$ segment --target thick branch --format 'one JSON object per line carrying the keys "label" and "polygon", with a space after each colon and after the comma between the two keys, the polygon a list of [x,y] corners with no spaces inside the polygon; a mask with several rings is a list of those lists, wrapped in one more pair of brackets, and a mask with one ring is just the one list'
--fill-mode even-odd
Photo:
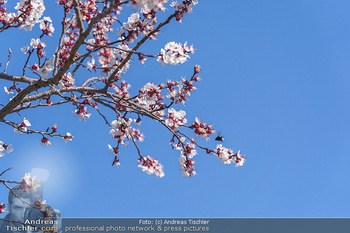
{"label": "thick branch", "polygon": [[72,92],[70,91],[84,92],[88,91],[98,93],[103,93],[103,91],[101,89],[88,87],[66,87],[68,88],[63,88],[57,89],[55,88],[45,91],[29,96],[26,97],[22,100],[25,102],[29,102],[35,100],[40,99],[43,97],[48,97],[52,95],[57,95],[61,93]]}
{"label": "thick branch", "polygon": [[76,53],[87,37],[92,29],[94,24],[98,22],[100,19],[105,17],[112,12],[114,8],[121,4],[125,4],[127,2],[124,2],[117,4],[114,1],[107,10],[98,15],[92,19],[84,33],[80,34],[78,39],[74,45],[71,50],[70,55],[63,66],[58,71],[54,76],[45,80],[38,80],[37,82],[30,85],[26,88],[20,92],[5,106],[0,110],[0,119],[2,119],[12,111],[15,107],[19,105],[26,96],[32,92],[44,87],[46,87],[52,84],[57,84],[70,67],[75,61]]}
{"label": "thick branch", "polygon": [[81,13],[79,8],[79,4],[77,0],[73,0],[74,7],[75,13],[77,17],[77,20],[79,28],[80,34],[84,34],[85,31],[82,19]]}
{"label": "thick branch", "polygon": [[10,75],[4,73],[0,73],[0,79],[8,80],[10,81],[26,83],[31,84],[37,81],[39,80],[37,79],[29,78],[24,76],[20,76]]}

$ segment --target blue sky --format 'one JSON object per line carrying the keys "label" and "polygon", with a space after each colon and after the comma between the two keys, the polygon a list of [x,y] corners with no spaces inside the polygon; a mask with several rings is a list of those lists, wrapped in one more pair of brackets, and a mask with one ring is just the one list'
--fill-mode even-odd
{"label": "blue sky", "polygon": [[[198,175],[189,179],[181,177],[178,167],[179,151],[173,151],[169,145],[171,135],[162,127],[145,119],[141,128],[146,138],[140,146],[143,154],[157,157],[164,166],[165,178],[158,178],[141,172],[136,163],[137,153],[133,147],[122,148],[120,157],[122,165],[118,168],[110,166],[114,157],[108,153],[107,144],[114,145],[104,121],[93,110],[91,119],[82,122],[73,116],[74,108],[70,105],[23,112],[21,117],[12,115],[11,119],[19,121],[25,116],[30,119],[33,129],[44,129],[56,122],[63,132],[70,131],[75,137],[74,141],[66,144],[59,139],[53,139],[51,147],[41,147],[39,136],[13,135],[13,129],[4,125],[0,126],[0,140],[14,144],[14,152],[0,159],[0,171],[12,166],[13,170],[5,178],[18,180],[35,166],[49,169],[51,174],[45,189],[44,199],[55,208],[60,209],[64,217],[350,217],[350,209],[348,180],[350,176],[349,164],[350,116],[350,65],[349,1],[296,1],[206,1],[202,0],[197,5],[193,14],[187,15],[182,24],[173,21],[159,36],[157,41],[151,41],[140,50],[155,54],[169,41],[193,44],[197,51],[186,64],[173,67],[163,67],[154,60],[149,59],[145,66],[133,61],[131,70],[122,77],[132,84],[132,93],[149,81],[159,83],[170,79],[179,79],[182,75],[189,77],[195,64],[201,64],[203,80],[197,85],[198,89],[184,106],[179,105],[175,108],[187,111],[187,120],[193,121],[196,116],[214,125],[225,137],[224,146],[235,148],[248,156],[245,166],[238,168],[228,165],[224,165],[213,156],[201,151],[195,158]],[[7,59],[7,48],[12,47],[13,57],[7,73],[19,75],[21,71],[16,64],[23,64],[24,57],[18,49],[27,44],[37,31],[29,32],[13,30],[3,33],[0,38],[12,38],[3,40],[0,46],[1,62],[5,63]],[[208,143],[198,137],[201,144],[214,148],[216,144],[213,137]],[[2,187],[0,194],[0,201],[7,201],[7,191]],[[55,6],[50,3],[44,15],[51,16]],[[9,99],[3,92],[0,96],[1,104]],[[57,31],[60,19],[54,16],[54,25]],[[0,81],[1,86],[10,84]],[[109,119],[113,119],[113,114],[109,114]],[[49,40],[57,41],[55,36]]]}

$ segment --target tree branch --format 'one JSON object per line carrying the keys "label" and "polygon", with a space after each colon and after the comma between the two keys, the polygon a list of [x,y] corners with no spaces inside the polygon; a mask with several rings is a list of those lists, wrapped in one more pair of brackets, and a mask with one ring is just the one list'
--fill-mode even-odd
{"label": "tree branch", "polygon": [[[12,111],[15,107],[19,105],[26,96],[32,92],[44,87],[48,86],[52,84],[56,84],[60,81],[62,77],[67,71],[74,62],[75,60],[76,53],[87,37],[92,29],[94,24],[99,20],[104,17],[105,17],[113,11],[113,9],[119,5],[125,4],[126,2],[116,4],[114,0],[107,10],[96,16],[91,20],[87,28],[84,33],[80,34],[78,39],[71,49],[70,54],[64,65],[60,68],[54,76],[45,80],[40,80],[30,85],[20,92],[5,106],[0,110],[0,119],[2,119]],[[58,54],[55,55],[58,56]]]}
{"label": "tree branch", "polygon": [[141,39],[121,63],[113,72],[108,79],[104,88],[104,90],[107,90],[109,86],[113,81],[114,78],[117,74],[131,58],[132,54],[137,51],[142,44],[153,35],[157,32],[164,26],[168,24],[177,14],[177,12],[176,12],[171,15],[163,22],[158,25],[156,29],[149,33]]}
{"label": "tree branch", "polygon": [[84,34],[85,31],[82,18],[81,13],[79,8],[79,4],[77,0],[73,0],[74,8],[76,16],[77,16],[77,20],[79,28],[80,34]]}
{"label": "tree branch", "polygon": [[25,76],[21,76],[9,75],[4,73],[0,73],[0,79],[2,79],[10,81],[26,83],[31,84],[37,81],[39,80],[37,79],[29,78]]}

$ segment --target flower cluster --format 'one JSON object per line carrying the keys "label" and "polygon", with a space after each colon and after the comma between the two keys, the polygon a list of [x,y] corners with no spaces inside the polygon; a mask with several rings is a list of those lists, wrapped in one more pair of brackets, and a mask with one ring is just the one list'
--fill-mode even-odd
{"label": "flower cluster", "polygon": [[20,187],[23,191],[29,193],[29,195],[32,191],[36,191],[36,189],[40,187],[40,180],[35,176],[31,178],[30,175],[30,173],[26,173],[24,177],[22,179],[22,183],[21,181]]}
{"label": "flower cluster", "polygon": [[206,123],[201,123],[199,118],[196,117],[195,119],[195,123],[194,123],[189,127],[193,129],[194,129],[195,135],[197,136],[201,136],[205,138],[206,139],[208,139],[210,135],[216,132],[213,128],[213,125],[209,125]]}
{"label": "flower cluster", "polygon": [[39,209],[44,215],[44,219],[47,220],[51,219],[52,215],[53,217],[54,211],[51,207],[50,207],[47,205],[46,200],[42,201],[38,200],[33,204],[38,207],[39,207]]}
{"label": "flower cluster", "polygon": [[74,86],[75,82],[75,79],[73,78],[71,73],[69,72],[65,74],[64,74],[62,78],[59,82],[58,86],[61,88],[70,87]]}
{"label": "flower cluster", "polygon": [[[102,71],[106,73],[110,71],[113,67],[114,66],[116,61],[116,57],[113,51],[114,51],[113,49],[109,48],[104,48],[100,50],[98,54],[99,55],[98,60],[98,61],[101,65]],[[112,62],[113,60],[113,64]]]}
{"label": "flower cluster", "polygon": [[[138,166],[143,171],[160,177],[164,176],[163,167],[158,161],[150,156],[143,157],[137,143],[144,141],[144,135],[132,123],[141,124],[141,117],[149,117],[166,127],[173,135],[171,142],[172,147],[180,151],[179,165],[183,176],[188,177],[195,175],[193,157],[197,155],[199,149],[205,150],[210,154],[216,154],[224,164],[234,163],[237,167],[245,163],[245,156],[219,145],[215,150],[206,148],[194,141],[194,135],[208,139],[214,132],[213,125],[203,122],[196,117],[194,123],[187,125],[186,112],[182,110],[175,110],[172,106],[180,103],[185,104],[192,92],[196,90],[195,83],[201,79],[197,75],[202,69],[196,64],[190,79],[183,77],[177,81],[170,80],[160,84],[148,82],[133,96],[130,90],[131,85],[124,80],[124,74],[129,68],[132,61],[138,59],[143,65],[147,59],[154,58],[163,65],[177,65],[185,63],[195,51],[192,45],[170,42],[165,45],[158,54],[147,54],[139,49],[147,39],[155,39],[164,26],[172,20],[180,21],[186,14],[192,11],[198,0],[187,0],[171,1],[172,12],[160,22],[156,16],[159,11],[165,11],[168,0],[136,0],[124,1],[120,0],[110,1],[84,0],[85,1],[57,0],[64,9],[61,34],[58,47],[52,59],[44,58],[46,45],[41,39],[46,35],[51,36],[55,30],[50,16],[41,18],[45,9],[44,0],[22,0],[16,5],[17,13],[9,13],[4,5],[7,0],[0,0],[0,32],[11,27],[19,27],[30,31],[36,23],[40,23],[41,35],[30,40],[30,44],[21,49],[27,56],[21,77],[5,77],[5,79],[13,81],[13,86],[4,88],[6,94],[17,94],[23,90],[16,85],[23,82],[30,85],[22,94],[15,96],[17,106],[8,105],[9,110],[4,115],[25,109],[62,104],[71,102],[75,109],[74,114],[82,119],[89,118],[91,114],[87,112],[89,106],[94,107],[109,125],[109,117],[102,110],[111,109],[119,116],[111,122],[109,133],[117,142],[115,147],[107,146],[114,156],[113,165],[120,166],[119,155],[120,145],[126,145],[128,140],[134,144],[140,157]],[[51,145],[51,137],[58,136],[66,142],[74,139],[70,133],[64,134],[57,133],[57,125],[47,128],[46,132],[29,129],[30,122],[24,118],[22,123],[6,122],[14,127],[14,133],[41,134],[41,145]],[[81,68],[102,72],[103,77],[87,77],[81,86],[75,88],[75,74],[81,74]],[[20,184],[23,190],[30,192],[39,186],[38,180],[27,173]],[[124,23],[118,16],[126,2],[138,9],[137,13],[130,13]],[[7,145],[0,141],[0,157],[12,151],[12,145]],[[40,79],[29,78],[25,73],[28,66]],[[37,201],[36,205],[43,211],[47,210],[46,202]],[[56,64],[55,70],[60,79],[55,76],[49,79],[41,80],[50,76]],[[188,136],[183,131],[186,127],[192,130],[192,135]],[[30,63],[34,53],[37,57],[37,64]],[[113,33],[115,26],[121,29],[117,34]],[[9,51],[9,62],[11,57],[11,51]]]}
{"label": "flower cluster", "polygon": [[180,2],[174,1],[172,2],[171,5],[173,7],[178,11],[192,12],[193,10],[194,5],[198,4],[198,0],[187,0],[185,1],[178,1]]}
{"label": "flower cluster", "polygon": [[177,128],[186,123],[187,123],[187,119],[185,118],[186,112],[182,110],[178,111],[177,112],[174,108],[170,108],[169,110],[168,108],[168,116],[166,120],[165,119],[165,124],[171,128],[173,130]]}
{"label": "flower cluster", "polygon": [[75,109],[75,114],[80,117],[80,120],[84,119],[85,120],[87,119],[85,118],[90,118],[91,114],[89,113],[87,113],[87,107],[83,104],[78,104],[77,107],[76,111]]}
{"label": "flower cluster", "polygon": [[87,62],[87,68],[90,72],[93,68],[96,73],[97,64],[96,66],[95,62],[95,59],[92,57],[90,61]]}
{"label": "flower cluster", "polygon": [[170,0],[133,0],[130,2],[135,5],[142,9],[151,10],[160,10],[164,11],[167,9],[162,5],[168,2]]}
{"label": "flower cluster", "polygon": [[118,35],[125,35],[125,32],[123,31],[127,31],[128,33],[128,37],[127,35],[128,40],[132,42],[132,41],[138,37],[138,28],[142,21],[139,13],[138,12],[130,15],[127,22],[124,22],[122,27],[118,33]]}
{"label": "flower cluster", "polygon": [[30,123],[26,118],[24,118],[22,123],[18,125],[18,126],[14,128],[14,133],[16,134],[20,133],[24,133],[27,132],[27,127],[32,125]]}
{"label": "flower cluster", "polygon": [[5,209],[5,205],[6,204],[2,203],[0,205],[0,215],[1,213],[5,213],[8,211]]}
{"label": "flower cluster", "polygon": [[0,142],[0,158],[4,156],[5,155],[3,151],[7,150],[6,151],[7,153],[11,153],[13,151],[12,144],[10,144],[8,145],[1,141]]}
{"label": "flower cluster", "polygon": [[[130,15],[127,22],[124,22],[122,27],[117,34],[117,35],[121,35],[123,39],[130,43],[134,42],[134,40],[136,40],[139,35],[147,35],[151,32],[152,32],[157,22],[157,19],[155,15],[156,13],[156,9],[150,9],[146,6],[142,11],[144,17],[143,20],[140,16],[140,13],[134,13]],[[149,38],[155,40],[158,33],[158,32],[152,34]]]}
{"label": "flower cluster", "polygon": [[65,142],[66,143],[69,141],[73,141],[71,140],[75,137],[73,136],[72,136],[70,132],[67,132],[66,135],[65,134],[62,138]]}
{"label": "flower cluster", "polygon": [[91,106],[95,108],[96,109],[98,109],[97,104],[98,103],[93,103],[91,100],[93,99],[89,98],[85,98],[83,102],[83,104],[85,104],[86,106],[86,104]]}
{"label": "flower cluster", "polygon": [[38,201],[35,201],[34,205],[35,205],[40,208],[40,211],[43,212],[46,210],[47,206],[46,200],[45,200],[41,202],[40,200],[36,200]]}
{"label": "flower cluster", "polygon": [[153,110],[158,109],[161,107],[164,107],[162,103],[158,102],[164,99],[164,97],[161,93],[161,90],[162,86],[160,85],[156,85],[153,83],[147,83],[139,90],[139,94],[137,98],[136,98],[134,102],[143,107],[149,110]]}
{"label": "flower cluster", "polygon": [[15,94],[14,93],[13,91],[17,91],[18,92],[22,91],[22,89],[17,87],[17,85],[20,83],[14,83],[11,87],[7,88],[5,85],[4,90],[7,95],[11,94]]}
{"label": "flower cluster", "polygon": [[23,28],[28,31],[31,31],[35,24],[38,23],[40,18],[45,10],[45,6],[43,0],[33,0],[29,1],[25,0],[20,0],[20,1],[15,7],[15,9],[19,11],[17,11],[17,15],[20,20],[20,28]]}
{"label": "flower cluster", "polygon": [[51,143],[48,138],[47,139],[44,135],[41,140],[41,145],[44,146],[46,145],[49,146],[51,145]]}
{"label": "flower cluster", "polygon": [[[128,51],[131,49],[126,45],[118,45],[117,48],[113,49],[107,47],[100,50],[99,54],[98,62],[102,65],[101,67],[102,71],[106,73],[110,71],[113,71],[120,65],[121,61],[125,60],[128,54],[128,53],[124,51]],[[129,61],[118,71],[118,75],[125,73],[128,69],[130,65],[130,61]]]}
{"label": "flower cluster", "polygon": [[131,128],[129,132],[130,134],[131,135],[135,137],[138,141],[143,142],[144,138],[144,133],[143,135],[140,131],[140,129],[137,129]]}
{"label": "flower cluster", "polygon": [[82,1],[79,1],[79,3],[81,6],[80,11],[83,17],[82,20],[89,22],[90,22],[91,18],[97,11],[98,7],[95,0],[88,0],[87,2],[86,0],[84,4]]}
{"label": "flower cluster", "polygon": [[132,119],[130,119],[122,117],[118,117],[118,119],[113,121],[111,124],[111,129],[109,132],[113,138],[117,139],[119,144],[125,145],[125,141],[124,140],[129,137],[128,131],[130,124],[131,126]]}
{"label": "flower cluster", "polygon": [[69,9],[73,8],[73,0],[62,0],[58,1],[59,6],[60,5],[63,5],[65,9],[65,12],[68,13],[69,11]]}
{"label": "flower cluster", "polygon": [[108,144],[108,149],[109,147],[110,152],[114,154],[115,158],[113,162],[112,166],[117,165],[117,167],[120,166],[120,162],[118,161],[120,161],[118,157],[119,152],[118,147],[112,147],[112,146]]}
{"label": "flower cluster", "polygon": [[123,81],[122,81],[120,86],[116,85],[114,88],[114,89],[119,96],[129,97],[128,89],[132,86],[129,83],[128,85],[124,79]]}
{"label": "flower cluster", "polygon": [[0,21],[3,25],[3,28],[18,27],[21,29],[25,29],[26,31],[30,31],[39,20],[45,10],[45,6],[43,0],[20,0],[14,8],[18,11],[15,13],[11,12],[11,13],[7,12],[7,8],[2,6],[8,2],[5,0],[0,0]]}
{"label": "flower cluster", "polygon": [[[171,99],[175,104],[176,104],[180,102],[184,104],[190,95],[191,91],[195,91],[197,89],[194,85],[194,83],[202,79],[199,77],[194,77],[189,80],[189,81],[184,78],[182,78],[182,82],[174,81],[168,81],[166,85],[166,88],[167,86],[169,93],[168,91],[167,98]],[[177,89],[174,88],[177,87]]]}
{"label": "flower cluster", "polygon": [[[61,47],[61,48],[58,53],[58,57],[59,65],[62,66],[63,66],[70,55],[71,50],[75,42],[78,38],[79,33],[78,30],[78,25],[76,21],[76,20],[71,21],[73,20],[67,18],[63,23],[64,26],[70,25],[69,29],[63,39],[63,44]],[[69,1],[72,2],[74,1]]]}
{"label": "flower cluster", "polygon": [[194,73],[196,74],[200,72],[201,70],[201,66],[199,65],[195,65],[194,68]]}
{"label": "flower cluster", "polygon": [[109,133],[110,133],[112,137],[118,140],[118,144],[119,143],[123,145],[126,145],[125,140],[127,138],[135,137],[138,141],[142,142],[144,138],[144,136],[140,131],[139,129],[133,129],[130,124],[134,121],[130,118],[118,117],[116,121],[115,119],[111,124],[111,129]]}
{"label": "flower cluster", "polygon": [[[40,38],[35,39],[33,38],[32,38],[29,47],[27,44],[25,47],[21,48],[21,50],[24,54],[31,53],[36,49],[37,50],[37,54],[39,58],[42,58],[44,55],[45,54],[44,49],[46,46],[46,45],[43,41],[42,43]],[[32,66],[33,71],[34,70],[37,70],[39,68],[37,64],[36,64]]]}
{"label": "flower cluster", "polygon": [[195,149],[195,145],[193,141],[185,143],[186,138],[182,137],[177,139],[180,139],[176,145],[175,142],[174,137],[171,141],[172,148],[181,151],[181,154],[179,158],[179,167],[182,172],[183,173],[181,173],[183,177],[190,177],[197,174],[194,170],[194,167],[195,161],[191,160],[193,157],[197,155],[197,151]]}
{"label": "flower cluster", "polygon": [[53,26],[52,21],[50,17],[45,17],[41,20],[40,21],[40,28],[43,32],[45,34],[51,36],[55,29]]}
{"label": "flower cluster", "polygon": [[161,49],[160,55],[158,57],[157,61],[161,63],[164,65],[170,64],[171,65],[177,65],[177,64],[186,62],[189,57],[188,53],[194,53],[195,51],[193,47],[193,45],[189,46],[188,46],[186,41],[184,45],[180,43],[170,42],[166,44],[164,49]]}
{"label": "flower cluster", "polygon": [[183,137],[178,138],[178,142],[176,143],[175,143],[175,136],[171,139],[170,144],[172,147],[172,149],[176,149],[177,150],[182,151],[183,148],[182,147],[183,144],[185,143],[186,139],[187,138]]}
{"label": "flower cluster", "polygon": [[53,68],[54,63],[53,59],[50,59],[45,61],[44,65],[41,65],[43,66],[39,68],[38,73],[40,76],[45,77],[45,78],[49,76],[50,72],[52,71],[54,67]]}
{"label": "flower cluster", "polygon": [[188,158],[192,158],[197,155],[197,151],[193,148],[195,148],[195,144],[192,142],[188,142],[184,148],[181,148],[181,155],[186,157]]}
{"label": "flower cluster", "polygon": [[194,161],[183,155],[181,155],[179,159],[179,167],[182,172],[182,176],[186,177],[190,177],[197,174],[194,170],[195,161]]}
{"label": "flower cluster", "polygon": [[163,169],[163,165],[161,165],[157,159],[154,159],[150,156],[145,157],[147,158],[142,158],[138,159],[139,166],[138,164],[138,166],[142,171],[147,173],[148,174],[155,174],[156,176],[163,177],[164,175]]}
{"label": "flower cluster", "polygon": [[7,88],[5,85],[4,90],[7,95],[12,94],[14,93],[12,91],[14,87]]}
{"label": "flower cluster", "polygon": [[31,46],[35,49],[37,49],[39,47],[41,40],[40,38],[35,39],[33,38],[32,38],[30,43],[30,47]]}
{"label": "flower cluster", "polygon": [[222,144],[219,144],[214,152],[218,157],[224,164],[231,164],[231,163],[235,164],[236,167],[241,166],[243,166],[244,163],[246,159],[245,160],[245,155],[242,156],[239,150],[237,153],[233,153],[233,150],[223,147]]}
{"label": "flower cluster", "polygon": [[184,17],[185,13],[189,12],[190,13],[192,12],[194,5],[198,4],[198,0],[186,0],[184,1],[178,1],[180,2],[174,1],[171,4],[172,8],[173,6],[177,11],[176,20],[180,22],[180,23],[182,22],[181,18]]}
{"label": "flower cluster", "polygon": [[[89,40],[90,43],[93,42],[92,44],[100,45],[104,45],[108,43],[110,41],[107,33],[110,32],[114,31],[113,30],[112,24],[117,21],[117,17],[115,15],[111,15],[101,19],[93,26],[92,31],[92,37],[93,35],[94,39],[89,39],[90,41]],[[89,50],[93,48],[88,49]]]}

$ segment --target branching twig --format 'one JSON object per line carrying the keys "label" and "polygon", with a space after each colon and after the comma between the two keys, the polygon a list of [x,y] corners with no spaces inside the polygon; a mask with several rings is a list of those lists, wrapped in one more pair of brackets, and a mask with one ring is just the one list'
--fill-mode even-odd
{"label": "branching twig", "polygon": [[159,24],[156,28],[141,39],[132,50],[121,63],[113,72],[108,79],[104,88],[104,90],[107,90],[109,86],[112,82],[114,78],[117,74],[131,58],[133,52],[137,51],[142,44],[153,35],[158,32],[161,28],[169,23],[177,14],[177,12],[175,12],[175,13],[171,15],[163,22]]}

